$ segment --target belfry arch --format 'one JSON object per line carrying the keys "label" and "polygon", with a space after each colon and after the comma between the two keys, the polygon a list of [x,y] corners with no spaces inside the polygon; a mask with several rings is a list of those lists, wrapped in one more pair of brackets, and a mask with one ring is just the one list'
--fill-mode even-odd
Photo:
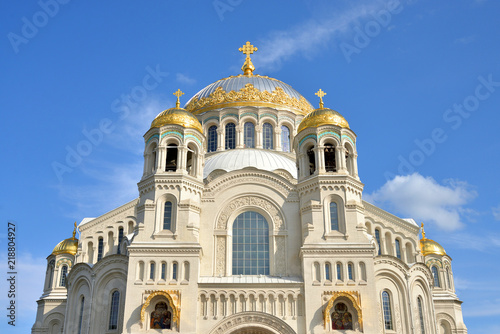
{"label": "belfry arch", "polygon": [[242,312],[226,318],[219,322],[208,334],[296,334],[296,332],[284,321],[270,314],[259,312]]}

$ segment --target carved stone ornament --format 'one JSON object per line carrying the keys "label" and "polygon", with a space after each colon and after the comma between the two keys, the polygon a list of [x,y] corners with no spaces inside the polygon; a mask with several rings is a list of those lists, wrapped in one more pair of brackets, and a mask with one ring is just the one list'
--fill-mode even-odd
{"label": "carved stone ornament", "polygon": [[340,297],[345,297],[351,301],[357,313],[358,321],[361,331],[363,330],[363,322],[362,311],[360,303],[360,299],[359,292],[355,291],[336,291],[332,292],[327,292],[332,296],[327,304],[323,314],[324,318],[324,329],[331,328],[330,321],[331,323],[330,316],[330,312],[336,299]]}
{"label": "carved stone ornament", "polygon": [[180,314],[180,294],[178,291],[168,290],[158,290],[149,294],[141,309],[140,318],[141,316],[141,322],[144,327],[144,323],[145,325],[146,311],[147,307],[149,306],[152,299],[157,296],[162,296],[166,298],[172,308],[172,322],[178,324],[179,324]]}
{"label": "carved stone ornament", "polygon": [[226,230],[229,218],[234,211],[242,207],[249,206],[258,207],[264,210],[271,216],[274,223],[274,230],[279,231],[284,231],[284,224],[283,219],[279,211],[275,205],[271,202],[265,199],[259,197],[253,196],[244,196],[246,197],[241,197],[230,202],[224,209],[219,216],[217,223],[217,229],[222,230]]}

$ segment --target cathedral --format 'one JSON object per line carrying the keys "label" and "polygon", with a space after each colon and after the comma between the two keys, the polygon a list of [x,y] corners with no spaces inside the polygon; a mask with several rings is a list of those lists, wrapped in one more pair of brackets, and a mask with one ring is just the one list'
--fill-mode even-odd
{"label": "cathedral", "polygon": [[323,105],[324,91],[318,90],[319,105],[317,109],[289,84],[257,73],[250,57],[258,49],[248,42],[238,49],[246,55],[241,74],[221,79],[203,88],[181,108],[181,90],[175,92],[176,106],[159,113],[144,136],[144,167],[137,198],[97,218],[84,218],[73,232],[73,236],[60,242],[48,257],[45,281],[32,333],[98,334],[105,333],[258,334],[378,333],[439,334],[468,333],[462,317],[461,302],[455,293],[451,258],[440,244],[426,237],[424,229],[413,220],[400,218],[362,200],[363,184],[358,174],[356,134],[342,114]]}

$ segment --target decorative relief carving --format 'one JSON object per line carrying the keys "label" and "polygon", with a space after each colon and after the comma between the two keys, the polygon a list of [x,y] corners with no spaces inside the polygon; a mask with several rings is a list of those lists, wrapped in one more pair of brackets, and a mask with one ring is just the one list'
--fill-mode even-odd
{"label": "decorative relief carving", "polygon": [[218,275],[225,276],[226,270],[226,238],[223,236],[218,236],[216,245],[217,249],[216,262],[216,275]]}
{"label": "decorative relief carving", "polygon": [[[266,314],[258,312],[244,312],[229,317],[221,321],[209,334],[223,334],[236,332],[235,330],[243,325],[247,326],[251,326],[252,324],[256,324],[263,328],[269,328],[273,333],[290,334],[297,334],[287,323],[276,317]],[[249,334],[254,332],[249,331],[245,331],[241,333]],[[260,330],[259,333],[264,331]]]}
{"label": "decorative relief carving", "polygon": [[283,220],[280,213],[274,204],[267,200],[259,197],[253,196],[244,196],[246,197],[241,197],[230,202],[221,213],[218,219],[217,225],[217,229],[226,230],[229,217],[236,210],[242,207],[249,206],[255,206],[260,208],[264,210],[272,217],[274,224],[274,230],[282,231],[285,229]]}
{"label": "decorative relief carving", "polygon": [[331,328],[331,323],[330,316],[331,310],[336,299],[340,297],[345,297],[349,299],[352,303],[357,313],[358,321],[361,330],[363,330],[363,320],[361,304],[360,295],[358,291],[326,291],[323,295],[332,295],[328,302],[323,312],[324,322],[324,328],[326,329]]}
{"label": "decorative relief carving", "polygon": [[395,304],[396,318],[396,332],[401,333],[403,332],[402,327],[401,318],[400,309],[398,304]]}
{"label": "decorative relief carving", "polygon": [[286,241],[285,237],[281,236],[275,238],[276,242],[275,262],[276,274],[278,276],[282,275],[286,275],[286,256],[285,252],[286,250],[285,241]]}

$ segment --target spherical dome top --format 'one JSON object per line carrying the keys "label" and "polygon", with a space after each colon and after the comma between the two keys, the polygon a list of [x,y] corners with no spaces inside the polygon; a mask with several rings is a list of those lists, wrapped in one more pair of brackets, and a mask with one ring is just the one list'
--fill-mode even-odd
{"label": "spherical dome top", "polygon": [[248,167],[254,167],[261,170],[272,171],[279,170],[279,169],[287,171],[295,178],[297,178],[297,170],[295,162],[283,154],[268,150],[254,149],[234,149],[215,154],[207,159],[204,167],[203,178],[205,178],[213,171],[219,169],[224,170],[228,172],[241,169]]}
{"label": "spherical dome top", "polygon": [[66,254],[76,255],[78,247],[78,239],[73,238],[69,238],[62,241],[55,247],[52,253],[53,255]]}
{"label": "spherical dome top", "polygon": [[314,128],[318,127],[322,125],[336,125],[345,128],[349,128],[349,125],[345,118],[339,113],[337,111],[327,108],[320,108],[315,110],[309,114],[303,119],[299,125],[297,133],[301,131],[308,128]]}
{"label": "spherical dome top", "polygon": [[191,113],[182,108],[170,108],[158,114],[153,121],[150,128],[160,127],[166,125],[173,124],[182,126],[186,128],[190,128],[198,130],[201,133],[203,133],[202,127],[200,123],[196,117]]}
{"label": "spherical dome top", "polygon": [[423,237],[420,241],[420,247],[421,251],[424,256],[431,255],[437,255],[441,256],[446,255],[446,253],[444,249],[440,244],[433,240]]}
{"label": "spherical dome top", "polygon": [[236,106],[259,106],[284,107],[304,116],[313,110],[312,105],[299,93],[289,85],[278,80],[270,77],[253,74],[249,75],[241,74],[242,75],[233,76],[219,80],[202,89],[187,102],[185,109],[195,114],[199,114],[209,110],[225,107]]}

